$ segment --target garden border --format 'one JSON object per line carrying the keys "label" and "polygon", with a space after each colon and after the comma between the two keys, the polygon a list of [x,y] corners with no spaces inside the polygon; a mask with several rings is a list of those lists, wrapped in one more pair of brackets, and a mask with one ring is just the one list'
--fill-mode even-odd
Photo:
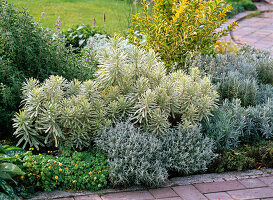
{"label": "garden border", "polygon": [[[240,172],[232,171],[234,172],[215,173],[194,175],[182,177],[174,177],[169,180],[164,184],[159,187],[162,188],[189,185],[199,183],[204,183],[224,181],[237,180],[251,178],[265,177],[273,175],[273,167],[268,169],[264,169],[256,170],[258,169],[244,171]],[[84,191],[80,192],[76,192],[58,191],[59,190],[48,192],[42,192],[36,193],[35,197],[31,198],[31,200],[41,200],[50,199],[67,198],[84,196],[89,195],[94,195],[96,194],[100,196],[111,193],[130,192],[136,191],[147,190],[147,188],[139,186],[135,186],[124,189],[106,189],[95,192]]]}

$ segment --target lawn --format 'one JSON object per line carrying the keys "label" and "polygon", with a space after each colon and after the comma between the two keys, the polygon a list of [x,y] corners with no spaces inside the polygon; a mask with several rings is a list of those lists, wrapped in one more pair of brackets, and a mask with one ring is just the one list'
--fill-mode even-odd
{"label": "lawn", "polygon": [[[10,0],[14,5],[19,8],[25,8],[29,10],[31,15],[34,16],[34,21],[38,21],[40,17],[42,12],[45,12],[43,19],[41,19],[40,24],[53,30],[59,15],[62,22],[61,29],[67,29],[70,25],[83,24],[93,24],[93,18],[96,18],[96,24],[105,28],[108,33],[121,32],[127,29],[129,25],[129,17],[132,10],[132,6],[127,3],[127,1],[117,0],[54,0]],[[106,17],[105,24],[104,21],[104,12]]]}

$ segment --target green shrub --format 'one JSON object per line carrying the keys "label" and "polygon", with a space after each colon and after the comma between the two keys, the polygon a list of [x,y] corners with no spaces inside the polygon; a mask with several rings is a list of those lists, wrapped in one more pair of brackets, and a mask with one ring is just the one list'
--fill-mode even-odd
{"label": "green shrub", "polygon": [[53,33],[32,22],[32,18],[27,11],[18,11],[11,5],[4,1],[0,1],[0,6],[0,76],[0,113],[1,136],[9,136],[11,124],[11,117],[18,108],[20,103],[21,85],[25,78],[35,77],[39,80],[47,79],[50,74],[61,75],[69,79],[78,78],[82,81],[90,75],[88,69],[83,70],[78,62],[76,57],[72,54],[70,50],[66,48],[63,42],[60,38],[53,36]]}
{"label": "green shrub", "polygon": [[162,149],[162,145],[159,139],[152,135],[147,133],[141,132],[140,129],[136,128],[130,122],[125,122],[123,123],[117,123],[115,127],[110,127],[109,129],[105,129],[100,137],[96,141],[97,147],[105,151],[108,157],[109,171],[109,179],[113,186],[121,186],[137,185],[141,184],[147,186],[160,186],[168,176],[167,172],[162,161],[163,154]]}
{"label": "green shrub", "polygon": [[69,146],[75,149],[81,149],[85,147],[89,147],[93,136],[97,134],[103,126],[104,122],[104,114],[102,110],[102,105],[101,100],[96,83],[90,80],[82,83],[76,79],[70,82],[59,76],[52,76],[40,84],[36,79],[30,79],[23,85],[23,108],[15,115],[13,127],[17,130],[13,133],[20,138],[18,145],[24,142],[23,149],[28,145],[39,149],[39,146],[54,146],[56,147]]}
{"label": "green shrub", "polygon": [[102,30],[102,29],[98,27],[94,27],[90,25],[77,25],[71,27],[67,30],[62,32],[61,34],[64,35],[65,39],[65,43],[67,47],[68,46],[72,45],[76,52],[85,47],[88,43],[88,39],[96,34],[105,35],[106,35],[106,32]]}
{"label": "green shrub", "polygon": [[225,5],[223,0],[196,0],[188,1],[184,0],[180,1],[166,0],[156,0],[152,3],[146,0],[143,0],[143,13],[139,13],[134,16],[135,24],[134,30],[130,30],[130,40],[138,45],[143,46],[135,37],[134,33],[137,29],[146,36],[146,44],[148,48],[154,49],[155,52],[160,54],[161,58],[167,63],[170,71],[173,68],[181,68],[186,58],[190,56],[192,52],[197,51],[205,54],[209,54],[213,53],[214,45],[215,43],[221,36],[226,34],[236,26],[236,22],[226,28],[218,32],[214,30],[220,27],[226,20],[225,15],[233,8],[229,5]]}
{"label": "green shrub", "polygon": [[215,142],[215,147],[219,148],[224,147],[236,147],[240,143],[240,139],[243,135],[243,131],[246,124],[245,109],[240,106],[240,99],[235,99],[231,102],[226,99],[219,108],[214,111],[213,116],[204,122],[204,131],[208,137],[212,138]]}
{"label": "green shrub", "polygon": [[210,167],[210,171],[222,172],[225,171],[234,171],[234,170],[238,171],[250,169],[260,169],[261,167],[272,168],[273,166],[273,142],[271,141],[259,141],[261,142],[251,145],[241,145],[240,147],[236,148],[224,148],[220,150],[218,158],[214,161],[212,166]]}
{"label": "green shrub", "polygon": [[74,152],[66,150],[56,156],[48,154],[43,154],[35,155],[30,152],[25,153],[20,155],[23,162],[23,168],[26,172],[25,176],[21,178],[20,182],[22,186],[29,187],[33,187],[37,190],[51,191],[56,189],[69,190],[69,189],[76,190],[86,190],[95,191],[107,187],[108,168],[106,156],[102,154],[97,152]]}
{"label": "green shrub", "polygon": [[214,162],[210,169],[218,173],[220,173],[226,171],[239,171],[251,169],[255,169],[256,165],[255,160],[254,158],[248,156],[245,150],[241,149],[224,148],[217,158]]}
{"label": "green shrub", "polygon": [[162,138],[162,144],[164,156],[164,163],[169,171],[174,172],[181,174],[186,175],[198,172],[204,172],[207,168],[210,163],[214,160],[217,155],[213,153],[214,147],[214,142],[213,140],[203,136],[203,135],[200,131],[200,127],[194,126],[187,129],[180,127],[177,129],[170,129],[168,133]]}

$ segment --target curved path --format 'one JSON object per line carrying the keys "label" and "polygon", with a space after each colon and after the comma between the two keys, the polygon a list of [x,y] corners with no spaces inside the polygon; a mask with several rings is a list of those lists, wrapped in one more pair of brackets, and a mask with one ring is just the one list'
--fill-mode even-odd
{"label": "curved path", "polygon": [[221,38],[226,41],[231,41],[235,42],[239,44],[247,44],[263,50],[267,50],[273,52],[273,5],[271,4],[260,3],[256,3],[258,10],[262,12],[262,13],[256,16],[249,18],[246,16],[255,12],[244,12],[237,15],[228,21],[224,26],[229,24],[234,21],[238,21],[238,25],[239,25],[236,29],[232,31],[231,36],[233,37],[228,36]]}

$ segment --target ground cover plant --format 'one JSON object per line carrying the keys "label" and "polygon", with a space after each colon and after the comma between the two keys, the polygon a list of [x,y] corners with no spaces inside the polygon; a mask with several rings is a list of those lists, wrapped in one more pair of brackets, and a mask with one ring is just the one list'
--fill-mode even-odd
{"label": "ground cover plant", "polygon": [[92,151],[78,152],[67,150],[63,150],[62,153],[59,153],[54,156],[52,151],[49,151],[46,153],[35,155],[30,151],[19,155],[23,162],[22,168],[26,173],[25,175],[19,178],[18,182],[23,186],[27,186],[28,191],[30,189],[37,191],[42,190],[47,191],[51,191],[55,189],[70,190],[84,190],[95,191],[106,187],[107,185],[108,170],[107,161],[105,155],[99,152]]}

